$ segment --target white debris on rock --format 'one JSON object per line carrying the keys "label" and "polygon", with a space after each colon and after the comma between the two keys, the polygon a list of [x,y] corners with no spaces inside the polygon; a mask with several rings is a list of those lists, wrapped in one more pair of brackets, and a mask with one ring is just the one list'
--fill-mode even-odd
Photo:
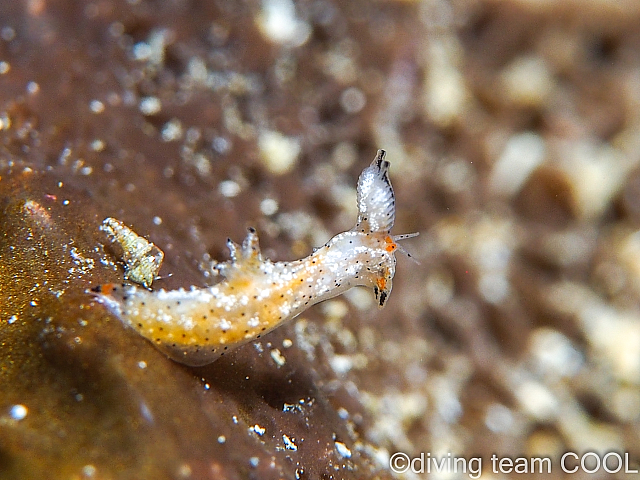
{"label": "white debris on rock", "polygon": [[424,84],[423,97],[424,108],[428,118],[441,127],[447,127],[456,121],[464,114],[469,94],[464,78],[458,66],[462,60],[462,49],[455,37],[447,36],[430,40],[426,49],[428,62],[426,62],[428,67]]}
{"label": "white debris on rock", "polygon": [[633,310],[622,310],[601,300],[596,294],[580,284],[564,281],[549,286],[546,297],[552,307],[558,311],[574,315],[591,346],[608,365],[614,377],[620,381],[636,385],[640,384],[640,321],[640,314]]}
{"label": "white debris on rock", "polygon": [[592,141],[579,141],[575,142],[559,141],[554,145],[555,155],[557,159],[557,166],[563,174],[570,187],[572,198],[572,207],[576,215],[583,220],[593,220],[601,216],[604,211],[608,208],[612,200],[622,187],[628,175],[640,162],[640,157],[628,155],[606,143],[596,143]]}
{"label": "white debris on rock", "polygon": [[301,147],[299,139],[292,137],[288,137],[276,131],[263,130],[259,135],[258,140],[258,145],[262,159],[267,169],[273,174],[278,175],[282,175],[291,171],[294,167],[301,151]]}
{"label": "white debris on rock", "polygon": [[534,331],[530,337],[530,351],[535,363],[535,369],[540,373],[551,378],[566,377],[570,377],[576,375],[582,366],[584,361],[583,355],[576,349],[568,338],[556,330],[548,328],[541,328]]}
{"label": "white debris on rock", "polygon": [[501,154],[493,166],[489,181],[490,189],[498,195],[511,196],[518,193],[531,174],[544,160],[546,151],[545,143],[541,136],[532,132],[526,132],[512,136],[507,142]]}
{"label": "white debris on rock", "polygon": [[521,106],[540,107],[550,95],[554,86],[554,81],[549,68],[544,59],[537,56],[522,56],[517,58],[503,70],[501,79],[508,98],[513,104]]}
{"label": "white debris on rock", "polygon": [[296,13],[295,4],[290,0],[262,0],[262,7],[256,19],[257,24],[264,37],[275,43],[286,44],[295,47],[303,45],[308,39],[311,33],[311,28],[308,23],[299,19]]}

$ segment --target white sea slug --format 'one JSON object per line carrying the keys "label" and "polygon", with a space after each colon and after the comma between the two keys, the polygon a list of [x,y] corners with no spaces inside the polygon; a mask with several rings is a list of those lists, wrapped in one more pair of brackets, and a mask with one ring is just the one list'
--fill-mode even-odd
{"label": "white sea slug", "polygon": [[131,285],[104,285],[97,289],[96,297],[124,322],[153,343],[171,358],[186,365],[199,366],[212,362],[229,350],[256,339],[293,318],[314,304],[341,294],[355,285],[372,287],[379,305],[383,307],[389,297],[395,272],[397,241],[417,234],[393,236],[389,233],[395,220],[395,198],[388,176],[389,163],[380,149],[373,161],[360,175],[357,187],[358,217],[355,228],[337,235],[306,258],[290,262],[273,262],[261,257],[256,231],[251,227],[241,247],[229,239],[230,261],[215,265],[225,280],[212,287],[153,292]]}

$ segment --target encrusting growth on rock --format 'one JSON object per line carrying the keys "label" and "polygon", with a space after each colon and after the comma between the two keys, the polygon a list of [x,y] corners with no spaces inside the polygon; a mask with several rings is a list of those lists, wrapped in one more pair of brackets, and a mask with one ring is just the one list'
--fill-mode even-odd
{"label": "encrusting growth on rock", "polygon": [[100,229],[106,233],[112,240],[120,245],[123,251],[122,258],[125,263],[125,279],[140,284],[149,289],[156,277],[164,258],[164,252],[152,243],[137,234],[120,221],[114,218],[108,217],[102,223]]}
{"label": "encrusting growth on rock", "polygon": [[131,285],[104,285],[96,289],[96,297],[122,320],[176,361],[193,366],[210,363],[229,350],[256,339],[293,318],[314,304],[341,294],[355,285],[373,288],[379,306],[383,307],[389,297],[395,272],[397,241],[417,234],[393,236],[389,234],[395,219],[395,196],[388,176],[389,162],[384,159],[385,151],[379,150],[373,162],[360,175],[357,187],[358,219],[355,228],[337,235],[306,258],[290,262],[274,262],[262,258],[255,229],[250,228],[242,246],[228,239],[231,260],[215,265],[225,280],[212,287],[153,292]]}

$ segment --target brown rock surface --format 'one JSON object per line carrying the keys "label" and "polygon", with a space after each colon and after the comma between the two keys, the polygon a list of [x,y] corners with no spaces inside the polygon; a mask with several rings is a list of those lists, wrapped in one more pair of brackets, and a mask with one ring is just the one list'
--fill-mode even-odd
{"label": "brown rock surface", "polygon": [[[640,198],[639,192],[640,10],[635,2],[586,1],[346,2],[267,0],[260,2],[166,0],[93,1],[27,0],[0,4],[0,478],[260,478],[389,478],[388,457],[396,451],[483,458],[484,475],[491,474],[489,456],[551,456],[554,477],[562,476],[559,459],[565,451],[628,452],[635,461],[640,458]],[[385,310],[376,311],[371,292],[357,291],[310,309],[294,322],[208,366],[193,369],[172,362],[93,301],[88,288],[124,278],[116,253],[99,227],[104,217],[117,217],[164,250],[166,259],[154,288],[173,288],[212,283],[208,259],[226,259],[225,238],[241,240],[248,225],[257,227],[266,257],[294,259],[354,224],[356,177],[378,148],[387,148],[399,211],[394,233],[422,232],[405,246],[421,264],[400,258],[392,296]]]}

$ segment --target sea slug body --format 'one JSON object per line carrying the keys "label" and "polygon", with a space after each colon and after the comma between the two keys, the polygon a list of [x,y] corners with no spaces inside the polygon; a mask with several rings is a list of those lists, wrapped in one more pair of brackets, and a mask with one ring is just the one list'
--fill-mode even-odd
{"label": "sea slug body", "polygon": [[389,297],[395,272],[397,241],[414,235],[393,236],[389,233],[395,221],[395,197],[388,176],[389,163],[380,149],[373,161],[360,175],[357,186],[358,218],[355,228],[337,235],[304,259],[290,262],[274,262],[262,258],[256,231],[251,228],[241,246],[228,239],[231,260],[215,265],[225,280],[212,287],[153,292],[131,285],[104,285],[98,289],[97,298],[122,320],[176,361],[193,366],[208,364],[229,350],[256,339],[296,316],[314,304],[343,293],[354,286],[367,286],[373,289],[380,308],[384,306]]}

